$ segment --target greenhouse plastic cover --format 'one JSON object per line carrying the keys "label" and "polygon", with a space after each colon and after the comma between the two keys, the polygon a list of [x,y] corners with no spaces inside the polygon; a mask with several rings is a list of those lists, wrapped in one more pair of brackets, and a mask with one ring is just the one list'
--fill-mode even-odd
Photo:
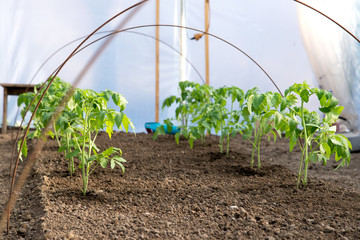
{"label": "greenhouse plastic cover", "polygon": [[[339,100],[344,109],[341,116],[348,120],[351,124],[351,130],[359,133],[360,93],[360,43],[355,40],[352,36],[328,19],[313,11],[298,7],[299,20],[305,45],[318,83],[321,88],[332,91]],[[353,34],[358,37],[360,36],[360,1],[352,0],[347,1],[327,0],[319,0],[317,1],[307,1],[313,7],[322,11]]]}
{"label": "greenhouse plastic cover", "polygon": [[[54,0],[50,1],[38,0],[22,0],[12,1],[0,0],[0,83],[39,83],[45,81],[76,47],[82,39],[111,17],[139,1],[99,0]],[[294,1],[284,0],[271,1],[265,0],[230,0],[226,1],[210,0],[210,17],[209,32],[237,46],[258,62],[273,79],[282,91],[295,82],[300,83],[306,80],[310,85],[317,86],[317,82],[312,70],[302,39],[297,12],[298,5]],[[145,132],[144,123],[155,121],[155,27],[146,27],[120,33],[116,36],[90,69],[77,87],[93,89],[97,91],[111,89],[124,95],[128,102],[126,113],[134,122],[137,132]],[[167,96],[178,94],[178,82],[184,79],[201,83],[205,80],[204,39],[190,40],[197,31],[168,27],[160,27],[160,105]],[[210,37],[210,85],[217,87],[225,85],[235,85],[245,90],[258,86],[261,91],[277,91],[265,73],[243,54],[223,41]],[[160,1],[160,24],[184,25],[204,31],[204,1],[175,1]],[[99,31],[92,39],[103,36],[129,17],[124,27],[131,27],[148,24],[155,24],[156,1],[150,0],[144,4],[131,16],[131,11],[114,20]],[[77,76],[104,41],[100,41],[81,52],[71,59],[59,73],[59,77],[68,82],[73,83]],[[17,110],[16,97],[9,97],[8,116],[9,125],[14,125]],[[187,61],[181,75],[180,40],[181,33],[185,38],[186,47],[183,55]],[[173,116],[172,109],[160,112],[160,120]]]}

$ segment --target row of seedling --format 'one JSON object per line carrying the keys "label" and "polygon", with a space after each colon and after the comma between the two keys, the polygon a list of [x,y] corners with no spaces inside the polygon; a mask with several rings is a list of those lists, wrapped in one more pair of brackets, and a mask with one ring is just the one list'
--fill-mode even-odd
{"label": "row of seedling", "polygon": [[[122,153],[120,148],[112,147],[102,151],[96,147],[95,141],[100,130],[105,130],[111,139],[115,126],[120,130],[124,129],[127,133],[129,127],[134,128],[133,124],[124,112],[127,102],[123,96],[113,91],[107,90],[98,93],[92,90],[86,89],[73,89],[74,92],[55,121],[52,121],[52,128],[46,134],[57,140],[59,152],[64,152],[65,157],[68,161],[69,173],[73,174],[77,164],[82,173],[82,191],[84,195],[86,194],[90,175],[98,165],[104,168],[110,163],[111,169],[118,165],[124,173],[124,167],[122,163],[127,162],[121,157]],[[40,137],[43,130],[48,123],[66,94],[71,88],[70,84],[56,78],[51,85],[41,101],[33,119],[33,123],[35,130],[28,135],[29,139]],[[18,99],[18,106],[25,105],[22,109],[21,114],[24,119],[28,108],[32,114],[39,100],[42,92],[48,83],[36,85],[35,92],[20,95]],[[120,109],[117,111],[109,107],[110,99]],[[26,157],[27,153],[26,141],[21,154]],[[76,165],[75,159],[79,160]]]}
{"label": "row of seedling", "polygon": [[[321,162],[325,165],[330,156],[335,155],[335,161],[342,160],[339,166],[349,165],[351,144],[345,136],[336,133],[336,129],[334,125],[343,109],[331,92],[317,88],[312,88],[305,82],[301,84],[294,84],[287,89],[284,96],[276,92],[270,92],[260,93],[258,88],[251,89],[246,92],[236,87],[221,87],[216,89],[210,86],[186,81],[179,83],[180,96],[171,96],[165,99],[162,106],[164,108],[176,105],[175,118],[165,120],[166,129],[171,132],[174,120],[180,123],[179,130],[174,136],[178,144],[181,135],[188,139],[191,149],[195,140],[204,143],[208,135],[213,132],[219,136],[219,142],[220,152],[224,152],[224,144],[228,155],[231,138],[239,134],[252,144],[252,152],[250,166],[254,167],[255,154],[257,158],[257,167],[261,168],[261,142],[265,136],[273,136],[274,142],[278,136],[289,138],[289,147],[290,153],[297,144],[301,150],[297,186],[302,182],[306,187],[307,179],[307,170],[311,162]],[[305,106],[312,96],[316,96],[319,102],[319,111],[324,115],[323,119],[317,111],[309,111]],[[162,124],[154,134],[154,138],[167,132]]]}

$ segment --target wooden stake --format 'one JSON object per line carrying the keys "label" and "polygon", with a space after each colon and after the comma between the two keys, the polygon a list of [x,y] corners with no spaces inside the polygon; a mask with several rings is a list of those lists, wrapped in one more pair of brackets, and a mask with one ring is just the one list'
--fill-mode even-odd
{"label": "wooden stake", "polygon": [[158,39],[160,39],[159,36],[159,24],[160,4],[160,0],[156,0],[156,25],[157,23],[156,30],[156,51],[155,78],[155,121],[158,122],[159,122],[159,80],[160,76],[159,63],[159,43]]}
{"label": "wooden stake", "polygon": [[209,69],[209,37],[207,33],[209,29],[209,0],[205,0],[205,37],[205,68],[206,80],[206,84],[208,85],[210,84]]}
{"label": "wooden stake", "polygon": [[7,88],[4,88],[3,97],[3,117],[2,130],[2,134],[6,134],[7,130],[7,104],[8,106],[7,98],[8,94],[7,92]]}

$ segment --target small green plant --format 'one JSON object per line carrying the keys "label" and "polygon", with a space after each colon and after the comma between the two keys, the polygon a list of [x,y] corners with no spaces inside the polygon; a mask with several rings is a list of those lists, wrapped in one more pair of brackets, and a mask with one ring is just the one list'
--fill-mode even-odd
{"label": "small green plant", "polygon": [[[285,131],[286,135],[290,140],[289,144],[291,152],[297,143],[299,144],[302,154],[300,161],[299,168],[297,186],[302,182],[305,187],[307,183],[308,167],[311,162],[321,162],[326,163],[330,156],[334,154],[336,161],[342,160],[339,166],[349,165],[351,144],[347,138],[340,134],[336,134],[336,128],[333,124],[335,123],[344,107],[338,105],[338,100],[328,91],[316,88],[312,88],[305,82],[301,84],[295,84],[289,87],[285,92],[285,98],[282,104],[283,109],[287,108],[286,118],[287,125],[281,129]],[[319,109],[325,116],[322,120],[317,112],[311,112],[303,106],[310,101],[309,100],[312,95],[316,95],[321,105]]]}
{"label": "small green plant", "polygon": [[[175,138],[178,144],[181,135],[188,139],[190,145],[192,149],[193,146],[193,142],[198,139],[202,139],[204,141],[206,135],[203,130],[194,125],[194,120],[199,114],[203,108],[206,104],[210,103],[210,99],[212,95],[213,88],[207,85],[202,85],[194,82],[186,81],[182,81],[184,82],[179,82],[180,96],[171,96],[167,98],[163,101],[162,109],[172,106],[174,104],[178,105],[175,110],[175,120],[181,123],[179,127],[180,131],[175,134]],[[161,134],[165,134],[165,131],[161,125],[157,130],[154,135],[154,139]],[[172,124],[172,119],[167,119],[164,121],[170,131]]]}
{"label": "small green plant", "polygon": [[[98,165],[105,168],[109,161],[112,169],[115,165],[119,165],[124,173],[124,167],[122,163],[127,162],[121,157],[122,153],[119,148],[111,147],[101,152],[94,144],[100,130],[105,129],[110,139],[113,133],[113,129],[115,125],[120,129],[124,128],[127,133],[130,127],[134,129],[132,122],[123,112],[127,103],[126,99],[119,94],[115,92],[108,90],[98,93],[92,90],[86,89],[77,89],[67,105],[67,110],[73,114],[71,120],[74,124],[64,121],[67,125],[64,131],[71,136],[71,141],[67,138],[59,150],[62,151],[67,151],[66,159],[79,158],[80,162],[79,166],[82,171],[82,178],[83,182],[82,191],[84,195],[86,195],[89,177]],[[110,99],[120,108],[119,112],[108,107],[108,103]]]}
{"label": "small green plant", "polygon": [[[244,100],[244,92],[240,89],[236,87],[221,87],[212,91],[211,102],[204,105],[198,115],[193,120],[199,130],[201,137],[207,132],[210,133],[213,128],[216,134],[220,133],[219,142],[220,152],[223,153],[224,149],[224,140],[226,143],[226,154],[229,155],[230,138],[236,136],[242,128],[242,122],[240,122],[241,112],[240,108]],[[234,105],[236,101],[239,106],[235,109]],[[229,99],[230,101],[230,110],[229,107]]]}
{"label": "small green plant", "polygon": [[[301,181],[306,187],[307,177],[307,172],[310,162],[321,162],[325,163],[334,154],[336,161],[343,159],[339,166],[343,166],[349,164],[351,144],[347,138],[340,134],[336,134],[334,124],[343,109],[335,98],[330,92],[316,88],[312,88],[304,82],[303,84],[295,84],[285,91],[285,96],[272,92],[259,93],[258,87],[248,90],[245,95],[241,89],[234,87],[223,87],[216,89],[189,82],[179,83],[181,91],[181,97],[172,96],[164,100],[163,107],[167,107],[176,102],[178,106],[175,113],[177,119],[185,119],[180,131],[174,136],[178,144],[180,135],[188,139],[191,148],[193,148],[193,142],[200,139],[204,144],[206,134],[214,130],[216,134],[220,133],[219,144],[220,152],[223,152],[223,145],[226,140],[226,151],[229,155],[229,139],[239,133],[252,144],[251,167],[254,167],[255,153],[257,154],[257,168],[261,167],[260,147],[262,139],[267,135],[269,140],[272,135],[275,143],[277,137],[284,134],[289,140],[289,147],[291,152],[298,143],[303,154],[300,160],[297,186]],[[320,110],[325,116],[322,120],[317,112],[311,112],[304,107],[312,95],[316,95],[320,104]],[[169,129],[172,124],[168,118],[165,123]],[[239,108],[233,108],[237,101]],[[158,133],[166,134],[164,129]]]}
{"label": "small green plant", "polygon": [[[239,123],[240,115],[239,109],[235,110],[235,105],[237,100],[240,108],[244,99],[244,94],[242,90],[236,87],[223,87],[215,89],[207,85],[199,85],[201,84],[186,81],[186,82],[179,82],[180,93],[180,97],[172,96],[165,99],[162,108],[169,107],[174,103],[179,104],[175,111],[175,119],[184,123],[178,128],[181,128],[179,132],[175,134],[175,139],[178,144],[181,135],[188,139],[190,147],[193,148],[193,144],[195,140],[200,140],[203,145],[206,137],[213,130],[217,133],[221,132],[219,142],[220,152],[223,152],[224,141],[226,141],[226,153],[229,154],[229,148],[230,138],[235,136],[241,128],[241,123]],[[160,134],[165,134],[164,126],[160,126],[154,134],[154,140]],[[165,122],[168,128],[172,125],[171,120],[166,118]],[[229,111],[227,104],[229,100],[231,106]]]}
{"label": "small green plant", "polygon": [[[242,116],[244,119],[244,123],[245,127],[242,132],[243,138],[249,141],[252,145],[252,152],[250,164],[253,168],[254,164],[255,149],[257,153],[257,165],[260,170],[261,166],[261,162],[260,151],[261,141],[264,135],[268,135],[270,140],[269,132],[271,132],[274,137],[274,141],[276,141],[276,137],[275,116],[280,105],[282,96],[278,93],[269,92],[263,93],[258,93],[258,88],[255,88],[248,90],[245,96],[247,102],[246,102],[245,106],[242,111]],[[282,135],[278,133],[278,135]]]}
{"label": "small green plant", "polygon": [[212,87],[206,85],[202,85],[194,82],[186,81],[182,81],[184,82],[179,82],[180,96],[181,97],[171,96],[167,98],[163,101],[162,109],[172,106],[175,102],[177,105],[175,112],[175,117],[177,121],[181,122],[181,125],[187,127],[193,115],[197,113],[201,106],[209,102],[212,90]]}
{"label": "small green plant", "polygon": [[[53,128],[47,134],[56,139],[59,146],[59,152],[65,152],[65,159],[69,159],[69,171],[71,176],[75,170],[75,166],[74,159],[80,159],[79,167],[82,171],[82,193],[86,195],[90,175],[99,165],[104,168],[110,163],[110,167],[113,168],[118,164],[124,173],[123,163],[127,161],[121,157],[122,153],[121,149],[115,147],[111,147],[103,151],[96,147],[95,141],[100,131],[105,130],[110,139],[116,126],[118,129],[128,131],[130,126],[134,130],[133,124],[124,112],[127,102],[123,96],[110,90],[101,91],[100,93],[87,89],[75,89],[73,94],[65,106],[58,118],[53,124]],[[48,123],[51,117],[62,99],[71,86],[67,83],[57,78],[50,87],[40,104],[34,118],[35,131],[29,135],[30,138],[39,137],[42,130]],[[22,111],[22,117],[25,118],[25,111],[29,108],[32,113],[41,96],[33,94],[25,94],[19,96],[18,105],[26,104]],[[118,112],[108,106],[110,99],[120,108]],[[27,153],[27,148],[25,143],[21,153],[26,157]]]}
{"label": "small green plant", "polygon": [[[223,128],[221,136],[222,138],[226,138],[226,152],[228,156],[229,154],[229,149],[230,139],[231,137],[235,137],[244,128],[244,124],[242,120],[242,113],[244,105],[243,104],[245,100],[245,95],[243,90],[237,87],[233,86],[234,87],[228,87],[227,91],[228,91],[231,102],[230,111],[228,115],[228,122]],[[233,105],[237,102],[238,106],[237,108]]]}
{"label": "small green plant", "polygon": [[[63,98],[71,86],[69,83],[63,81],[57,77],[49,88],[44,97],[40,103],[38,109],[35,114],[33,119],[33,123],[35,130],[28,134],[28,139],[38,138],[40,137],[42,130],[49,122],[51,117],[54,113],[60,102]],[[33,113],[35,109],[36,104],[39,102],[40,98],[48,84],[48,80],[47,82],[36,85],[34,89],[34,92],[30,92],[19,95],[18,102],[19,107],[23,105],[23,107],[21,110],[21,115],[24,120],[27,111]],[[56,138],[59,148],[61,145],[60,140],[61,136],[56,122],[54,122],[52,126],[52,132],[51,129],[48,133],[52,138]],[[24,145],[22,153],[26,158],[27,152],[27,144],[25,140]]]}

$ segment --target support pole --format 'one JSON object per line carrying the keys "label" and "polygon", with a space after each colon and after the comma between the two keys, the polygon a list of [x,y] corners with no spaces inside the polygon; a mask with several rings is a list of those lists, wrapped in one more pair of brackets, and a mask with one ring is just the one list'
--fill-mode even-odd
{"label": "support pole", "polygon": [[[187,45],[186,30],[185,28],[181,28],[180,31],[180,50],[181,54],[180,61],[180,81],[184,81],[187,80],[186,77],[186,63]],[[186,26],[185,11],[185,5],[184,1],[186,0],[181,0],[180,3],[180,25],[182,26]]]}
{"label": "support pole", "polygon": [[205,68],[206,80],[206,84],[208,85],[210,84],[209,69],[209,37],[207,33],[209,29],[209,0],[205,0],[205,37]]}
{"label": "support pole", "polygon": [[[160,77],[159,62],[159,41],[157,40],[155,41],[156,45],[156,55],[155,74],[155,121],[158,122],[159,122],[159,81]],[[156,30],[156,39],[160,39],[159,36],[159,24],[160,4],[160,0],[156,0],[156,25],[157,23]]]}
{"label": "support pole", "polygon": [[8,104],[7,99],[8,95],[7,88],[4,88],[3,99],[3,117],[2,130],[2,134],[6,134],[7,130],[7,106]]}

